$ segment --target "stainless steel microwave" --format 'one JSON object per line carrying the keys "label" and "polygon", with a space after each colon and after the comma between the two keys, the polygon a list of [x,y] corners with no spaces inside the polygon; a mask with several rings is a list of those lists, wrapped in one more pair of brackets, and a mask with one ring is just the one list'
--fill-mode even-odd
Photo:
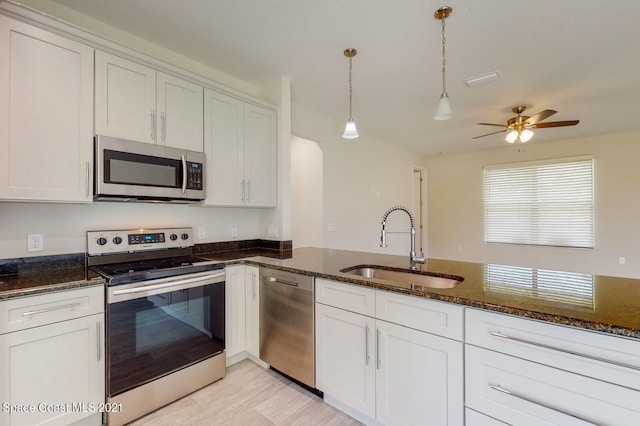
{"label": "stainless steel microwave", "polygon": [[189,203],[205,199],[205,153],[134,141],[99,135],[95,136],[95,158],[94,201],[123,201]]}

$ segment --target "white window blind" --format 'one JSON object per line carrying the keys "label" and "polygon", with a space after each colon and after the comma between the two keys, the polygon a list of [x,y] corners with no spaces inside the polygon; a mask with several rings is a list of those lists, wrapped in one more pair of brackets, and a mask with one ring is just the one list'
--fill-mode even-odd
{"label": "white window blind", "polygon": [[485,166],[484,173],[485,233],[485,242],[493,243],[518,244],[586,248],[593,248],[594,240],[594,230],[593,157],[503,165]]}

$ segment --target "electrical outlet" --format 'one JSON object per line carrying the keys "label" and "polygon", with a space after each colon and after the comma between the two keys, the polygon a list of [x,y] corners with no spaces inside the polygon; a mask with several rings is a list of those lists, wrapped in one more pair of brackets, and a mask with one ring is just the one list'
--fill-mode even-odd
{"label": "electrical outlet", "polygon": [[625,257],[620,257],[618,258],[618,262],[620,265],[624,265],[626,262],[626,261]]}
{"label": "electrical outlet", "polygon": [[237,226],[233,226],[231,229],[231,237],[236,238],[238,237],[238,230]]}
{"label": "electrical outlet", "polygon": [[202,227],[199,227],[197,230],[197,236],[198,240],[202,240],[206,239],[206,228]]}
{"label": "electrical outlet", "polygon": [[43,240],[43,235],[41,234],[28,234],[27,237],[27,251],[30,252],[44,251]]}

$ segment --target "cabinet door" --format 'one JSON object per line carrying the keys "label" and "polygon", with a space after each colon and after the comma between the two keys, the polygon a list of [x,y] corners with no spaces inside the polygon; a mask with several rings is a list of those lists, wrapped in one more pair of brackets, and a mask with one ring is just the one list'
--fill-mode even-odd
{"label": "cabinet door", "polygon": [[157,125],[157,143],[163,145],[195,151],[203,152],[203,91],[202,87],[172,76],[157,71],[157,112],[158,116]]}
{"label": "cabinet door", "polygon": [[379,320],[376,323],[376,417],[379,422],[386,425],[410,425],[423,424],[428,418],[428,424],[445,426],[462,425],[464,404],[463,395],[463,346],[460,342]]}
{"label": "cabinet door", "polygon": [[259,317],[259,268],[252,266],[245,266],[246,314],[246,351],[251,355],[259,359],[260,338]]}
{"label": "cabinet door", "polygon": [[277,189],[276,168],[276,115],[274,111],[250,104],[245,104],[245,165],[246,205],[261,207],[273,207],[277,205],[276,193]]}
{"label": "cabinet door", "polygon": [[370,418],[375,418],[375,385],[376,373],[375,350],[375,319],[317,303],[316,308],[316,387],[325,393],[325,399],[332,399]]}
{"label": "cabinet door", "polygon": [[95,59],[95,76],[96,80],[95,89],[95,133],[104,135],[150,143],[156,143],[156,72],[152,69],[119,57],[96,50]]}
{"label": "cabinet door", "polygon": [[93,99],[93,49],[4,16],[0,17],[0,116],[0,199],[45,201],[86,202],[91,200],[92,153],[93,127],[92,119]]}
{"label": "cabinet door", "polygon": [[[102,337],[104,332],[103,313],[6,334],[0,336],[0,402],[11,404],[32,404],[36,406],[33,413],[10,413],[0,409],[0,424],[13,426],[24,425],[66,425],[94,414],[78,408],[78,404],[97,404],[105,401],[105,390],[104,346]],[[76,404],[76,410],[72,409],[72,404]],[[60,408],[66,409],[63,413]]]}
{"label": "cabinet door", "polygon": [[229,365],[235,361],[230,358],[245,351],[245,331],[246,327],[245,318],[245,268],[243,264],[238,266],[230,266],[226,268],[225,297],[225,350]]}
{"label": "cabinet door", "polygon": [[205,205],[234,206],[243,206],[245,198],[244,163],[244,105],[242,101],[210,90],[205,89],[205,97],[204,112],[205,118],[204,129],[204,148],[208,163]]}

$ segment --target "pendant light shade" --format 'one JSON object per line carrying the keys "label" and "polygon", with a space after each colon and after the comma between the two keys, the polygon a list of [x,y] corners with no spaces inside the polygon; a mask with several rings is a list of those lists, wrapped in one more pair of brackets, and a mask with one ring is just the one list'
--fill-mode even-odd
{"label": "pendant light shade", "polygon": [[453,114],[450,104],[448,96],[446,93],[443,93],[440,98],[435,116],[434,117],[435,120],[447,120],[452,118]]}
{"label": "pendant light shade", "polygon": [[355,121],[353,120],[352,113],[352,58],[357,54],[357,50],[353,48],[349,48],[343,51],[345,56],[349,58],[349,117],[347,121],[343,138],[348,139],[354,139],[359,137],[356,127]]}
{"label": "pendant light shade", "polygon": [[343,138],[348,139],[354,139],[359,137],[354,120],[351,117],[347,122],[346,124],[345,131],[343,135]]}
{"label": "pendant light shade", "polygon": [[442,32],[441,30],[442,38],[442,91],[434,119],[435,120],[447,120],[453,118],[453,112],[451,108],[448,95],[446,91],[446,51],[445,24],[445,20],[452,12],[452,8],[448,6],[443,6],[434,13],[434,18],[441,20]]}

